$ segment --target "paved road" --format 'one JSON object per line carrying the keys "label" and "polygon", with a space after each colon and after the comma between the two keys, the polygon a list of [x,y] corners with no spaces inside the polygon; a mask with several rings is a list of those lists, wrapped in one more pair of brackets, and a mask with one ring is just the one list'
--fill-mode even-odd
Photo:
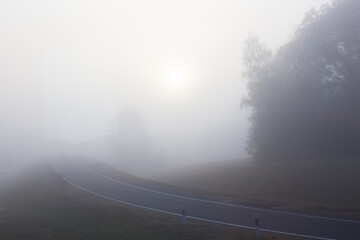
{"label": "paved road", "polygon": [[254,222],[256,214],[259,218],[260,227],[262,231],[270,231],[294,235],[298,234],[311,239],[327,239],[350,240],[356,240],[360,239],[360,221],[347,220],[313,216],[244,206],[229,204],[206,199],[199,199],[191,197],[162,192],[152,189],[141,187],[128,182],[122,182],[103,175],[90,169],[78,162],[66,160],[56,161],[52,162],[52,167],[70,183],[81,189],[98,196],[135,206],[169,214],[181,216],[181,207],[185,206],[187,217],[190,218],[245,228],[254,229]]}

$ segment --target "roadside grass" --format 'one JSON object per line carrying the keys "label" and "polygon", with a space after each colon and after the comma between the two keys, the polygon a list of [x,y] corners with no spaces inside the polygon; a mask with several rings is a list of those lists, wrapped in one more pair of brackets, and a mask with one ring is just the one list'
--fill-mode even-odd
{"label": "roadside grass", "polygon": [[[121,204],[96,197],[75,188],[65,182],[48,168],[38,166],[37,170],[25,172],[22,178],[11,190],[0,196],[2,204],[7,210],[0,213],[0,239],[8,240],[57,239],[88,240],[97,239],[174,239],[237,239],[254,240],[254,231],[190,220],[183,225],[179,217],[162,214]],[[259,239],[266,240],[295,240],[301,238],[265,233]]]}
{"label": "roadside grass", "polygon": [[233,200],[238,203],[269,207],[274,209],[291,210],[316,214],[322,214],[331,216],[360,218],[360,159],[345,158],[341,159],[314,159],[310,161],[274,161],[264,162],[248,160],[211,163],[201,164],[156,176],[152,180],[189,189],[218,194]]}

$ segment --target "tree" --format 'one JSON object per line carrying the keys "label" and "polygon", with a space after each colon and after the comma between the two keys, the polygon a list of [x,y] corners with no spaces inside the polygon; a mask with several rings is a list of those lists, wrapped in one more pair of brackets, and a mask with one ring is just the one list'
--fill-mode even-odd
{"label": "tree", "polygon": [[360,1],[354,0],[338,0],[326,4],[318,11],[312,10],[308,13],[290,41],[273,54],[256,38],[251,36],[245,43],[244,59],[245,65],[244,77],[247,81],[249,96],[242,101],[242,105],[252,107],[253,111],[251,118],[252,126],[249,136],[249,153],[260,157],[267,156],[287,156],[296,157],[309,156],[360,155]]}

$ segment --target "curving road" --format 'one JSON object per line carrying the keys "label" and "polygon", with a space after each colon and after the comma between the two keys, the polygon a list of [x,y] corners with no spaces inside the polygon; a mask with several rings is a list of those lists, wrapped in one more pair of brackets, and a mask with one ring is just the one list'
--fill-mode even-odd
{"label": "curving road", "polygon": [[189,218],[250,229],[254,229],[254,218],[258,215],[261,231],[272,232],[305,237],[312,239],[321,239],[356,240],[360,239],[360,221],[313,216],[288,212],[284,212],[225,203],[216,201],[212,198],[201,199],[157,190],[153,188],[141,186],[128,182],[119,181],[103,175],[75,161],[63,160],[53,161],[51,164],[55,171],[62,175],[66,181],[75,186],[94,195],[130,205],[160,212],[180,216],[182,206],[185,206],[187,217]]}

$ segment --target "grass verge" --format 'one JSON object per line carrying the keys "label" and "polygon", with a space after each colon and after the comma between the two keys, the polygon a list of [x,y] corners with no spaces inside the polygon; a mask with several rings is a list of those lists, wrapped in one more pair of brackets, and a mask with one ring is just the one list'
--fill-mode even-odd
{"label": "grass verge", "polygon": [[341,217],[347,217],[360,219],[360,159],[343,158],[345,159],[316,159],[304,161],[278,161],[260,162],[248,160],[233,162],[210,163],[202,164],[154,177],[153,180],[189,189],[221,195],[230,199],[237,203],[247,204],[275,209],[291,210],[315,214],[320,214]]}

